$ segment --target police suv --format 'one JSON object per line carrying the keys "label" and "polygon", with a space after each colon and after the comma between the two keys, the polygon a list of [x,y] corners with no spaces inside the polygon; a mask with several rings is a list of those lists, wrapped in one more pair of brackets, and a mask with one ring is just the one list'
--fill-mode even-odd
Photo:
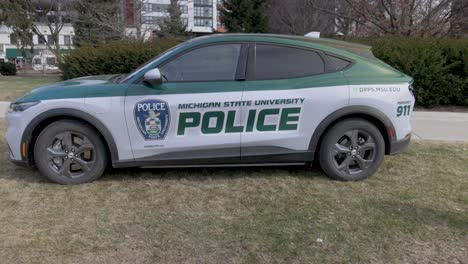
{"label": "police suv", "polygon": [[411,132],[410,117],[414,102],[411,85],[413,79],[373,57],[370,47],[334,40],[295,36],[252,34],[223,34],[197,38],[184,43],[164,53],[127,75],[86,77],[66,81],[35,89],[12,104],[7,115],[8,127],[6,136],[10,151],[10,158],[14,163],[37,167],[40,173],[57,183],[70,184],[90,182],[100,177],[110,163],[114,167],[157,167],[307,165],[317,160],[328,177],[339,180],[361,180],[375,173],[386,155],[398,153],[409,145]]}

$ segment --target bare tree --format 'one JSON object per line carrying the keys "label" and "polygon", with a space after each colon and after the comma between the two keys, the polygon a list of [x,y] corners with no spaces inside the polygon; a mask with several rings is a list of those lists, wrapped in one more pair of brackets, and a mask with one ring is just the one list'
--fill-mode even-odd
{"label": "bare tree", "polygon": [[152,31],[155,26],[148,26],[144,27],[143,25],[144,23],[143,18],[144,20],[145,15],[152,12],[152,9],[151,4],[148,4],[148,0],[130,0],[129,2],[132,7],[133,11],[133,25],[135,29],[134,34],[130,35],[133,37],[137,39],[144,39],[147,34]]}
{"label": "bare tree", "polygon": [[0,1],[0,24],[4,24],[10,27],[12,31],[11,37],[12,43],[16,43],[18,49],[24,54],[27,47],[29,47],[32,51],[34,48],[33,35],[31,29],[33,23],[29,20],[24,18],[24,13],[21,6],[10,2],[4,1]]}
{"label": "bare tree", "polygon": [[119,39],[125,37],[125,26],[124,15],[121,6],[121,0],[102,0],[98,3],[93,0],[75,0],[74,5],[74,14],[72,20],[78,44],[85,43],[95,43],[105,41],[112,39]]}
{"label": "bare tree", "polygon": [[[70,23],[71,6],[72,0],[38,0],[34,1],[24,0],[17,0],[13,1],[4,1],[2,4],[6,16],[7,26],[13,28],[15,34],[21,36],[27,35],[32,36],[31,32],[43,40],[48,49],[53,53],[60,62],[61,57],[59,35],[65,24]],[[46,38],[47,35],[43,32],[42,25],[48,28],[50,38]]]}
{"label": "bare tree", "polygon": [[107,40],[128,38],[143,39],[158,26],[156,21],[145,20],[147,15],[153,12],[152,7],[148,0],[101,0],[97,4],[95,0],[76,0],[75,6],[78,11],[79,15],[75,20],[74,25],[79,36],[85,42],[107,41]]}
{"label": "bare tree", "polygon": [[363,31],[362,27],[365,27],[365,22],[362,16],[358,14],[352,9],[348,7],[345,0],[335,0],[335,7],[333,11],[330,11],[326,9],[320,8],[322,12],[335,16],[334,25],[335,23],[335,33],[339,35],[351,36],[358,35],[356,34]]}
{"label": "bare tree", "polygon": [[[168,18],[176,22],[180,21],[181,12],[179,10],[182,6],[181,2],[187,3],[191,1],[172,0],[168,6],[167,10],[162,9],[154,10],[154,4],[147,0],[102,0],[98,3],[94,0],[75,0],[75,7],[78,12],[78,17],[74,19],[74,26],[76,30],[78,41],[89,42],[93,43],[113,39],[131,38],[144,40],[154,33],[162,30],[160,29],[168,24]],[[161,12],[166,14],[163,17],[151,15],[154,12]],[[181,28],[185,28],[182,24]]]}
{"label": "bare tree", "polygon": [[467,1],[465,0],[453,0],[452,4],[454,9],[459,11],[460,12],[456,12],[452,29],[455,35],[468,37],[468,12]]}
{"label": "bare tree", "polygon": [[[453,32],[453,27],[456,23],[457,15],[468,7],[468,1],[463,1],[463,3],[458,5],[453,5],[454,0],[343,0],[342,4],[338,7],[341,9],[327,9],[316,5],[317,8],[326,13],[333,14],[342,20],[353,21],[360,26],[361,30],[360,34],[368,35],[373,34],[381,35],[385,34],[407,36],[417,36],[421,37],[442,36],[449,34]],[[347,14],[343,10],[349,9],[353,12]]]}
{"label": "bare tree", "polygon": [[334,30],[333,24],[334,19],[334,15],[321,12],[321,9],[329,10],[333,10],[335,5],[334,1],[306,0],[291,0],[287,1],[281,0],[269,0],[268,4],[269,22],[269,29],[271,32],[287,34],[296,34],[301,35],[313,31],[319,31],[325,34],[331,34]]}

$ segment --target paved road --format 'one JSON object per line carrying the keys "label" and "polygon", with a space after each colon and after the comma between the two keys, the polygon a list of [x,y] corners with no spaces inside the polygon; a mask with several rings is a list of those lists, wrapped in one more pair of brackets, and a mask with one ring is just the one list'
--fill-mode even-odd
{"label": "paved road", "polygon": [[[435,112],[418,112],[413,113],[412,117],[413,135],[413,139],[444,141],[463,141],[468,142],[468,113]],[[9,104],[8,102],[0,102],[0,118],[3,118],[8,108]]]}
{"label": "paved road", "polygon": [[0,102],[0,118],[4,118],[4,116],[8,108],[10,103],[8,102]]}
{"label": "paved road", "polygon": [[412,116],[413,135],[415,139],[445,141],[463,141],[468,142],[468,113],[437,112],[414,112]]}

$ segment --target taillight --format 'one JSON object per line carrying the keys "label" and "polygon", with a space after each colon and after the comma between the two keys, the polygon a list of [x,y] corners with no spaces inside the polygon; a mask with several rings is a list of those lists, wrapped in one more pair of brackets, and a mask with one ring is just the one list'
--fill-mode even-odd
{"label": "taillight", "polygon": [[414,94],[414,89],[412,84],[410,84],[408,88],[413,97],[415,97]]}

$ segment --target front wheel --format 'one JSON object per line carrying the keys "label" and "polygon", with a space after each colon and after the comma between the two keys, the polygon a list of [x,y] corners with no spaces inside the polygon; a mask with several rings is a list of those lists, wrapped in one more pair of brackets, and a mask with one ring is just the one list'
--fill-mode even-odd
{"label": "front wheel", "polygon": [[72,120],[62,120],[53,123],[45,128],[38,137],[34,149],[34,157],[36,165],[40,173],[54,182],[61,184],[79,184],[93,181],[101,176],[106,168],[107,160],[107,154],[106,149],[99,134],[91,127],[84,123]]}
{"label": "front wheel", "polygon": [[385,151],[385,144],[381,132],[371,123],[361,119],[349,119],[340,122],[333,126],[327,133],[323,139],[320,149],[319,156],[320,164],[325,173],[330,177],[337,180],[348,181],[355,181],[364,179],[372,175],[376,172],[383,160]]}

